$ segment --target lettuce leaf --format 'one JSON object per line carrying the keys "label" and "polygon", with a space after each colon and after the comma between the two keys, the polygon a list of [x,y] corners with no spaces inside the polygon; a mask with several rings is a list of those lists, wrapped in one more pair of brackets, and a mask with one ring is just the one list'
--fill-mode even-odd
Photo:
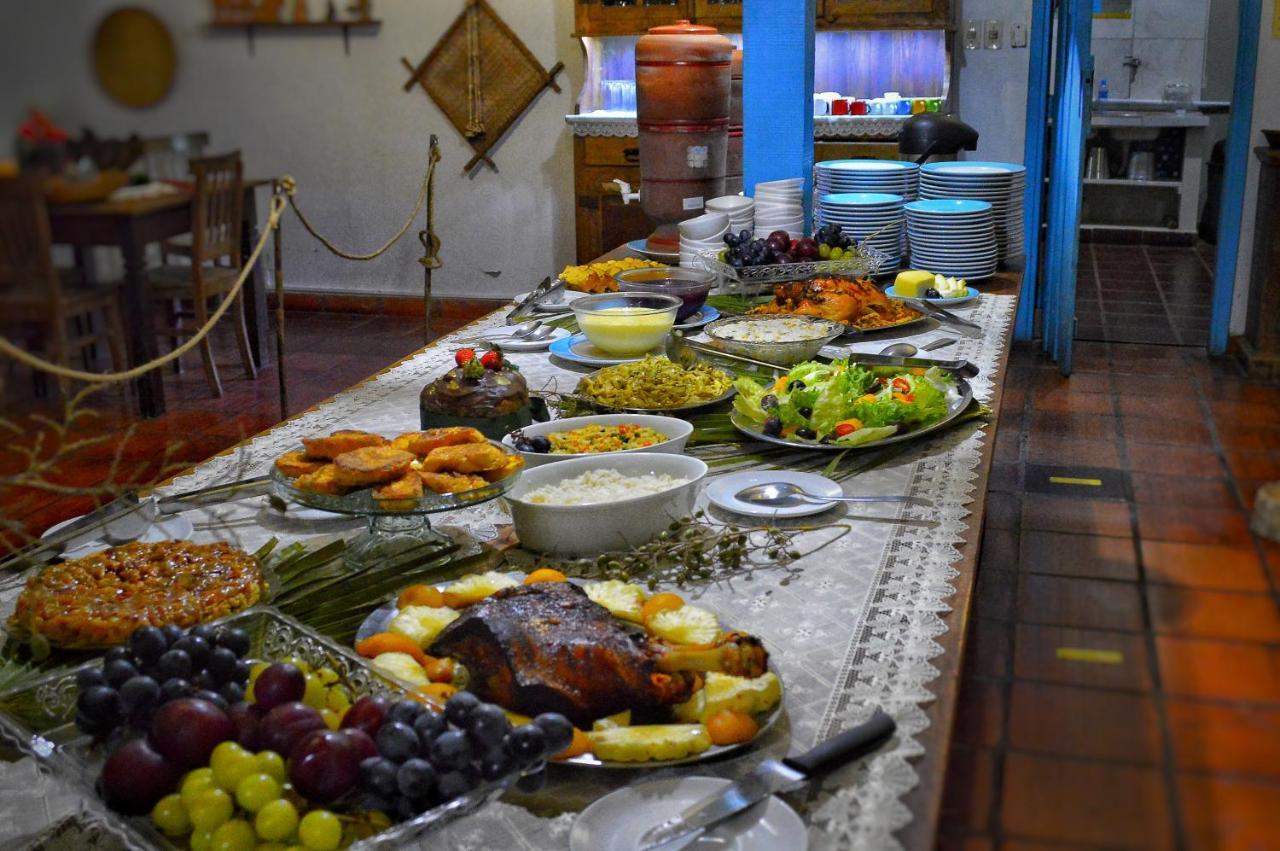
{"label": "lettuce leaf", "polygon": [[767,414],[760,405],[760,401],[765,394],[765,388],[749,377],[743,376],[736,379],[734,385],[738,392],[735,396],[733,402],[734,409],[755,422],[762,422],[767,418]]}
{"label": "lettuce leaf", "polygon": [[864,427],[834,440],[834,443],[840,446],[856,446],[891,436],[898,431],[897,426],[882,426],[880,427]]}

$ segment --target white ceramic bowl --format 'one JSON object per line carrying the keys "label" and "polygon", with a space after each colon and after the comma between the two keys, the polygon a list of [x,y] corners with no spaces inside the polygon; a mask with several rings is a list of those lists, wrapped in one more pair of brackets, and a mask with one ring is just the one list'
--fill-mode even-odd
{"label": "white ceramic bowl", "polygon": [[711,199],[706,202],[705,207],[709,212],[720,212],[729,214],[732,218],[734,214],[750,209],[754,204],[754,200],[750,197],[735,195],[728,195]]}
{"label": "white ceramic bowl", "polygon": [[729,216],[722,212],[713,212],[680,222],[678,226],[681,236],[692,239],[710,239],[722,234],[726,231],[729,225]]}
{"label": "white ceramic bowl", "polygon": [[[520,430],[527,439],[594,425],[604,426],[633,425],[650,428],[667,436],[667,440],[642,449],[632,449],[609,452],[566,454],[552,454],[517,450],[524,460],[526,469],[579,458],[597,458],[636,454],[640,452],[682,454],[693,429],[691,422],[673,417],[636,414],[606,414],[568,418],[533,424]],[[516,449],[511,433],[502,439],[503,444]]]}
{"label": "white ceramic bowl", "polygon": [[[541,466],[527,471],[505,496],[510,506],[516,532],[523,546],[529,549],[566,556],[593,556],[606,552],[632,548],[656,538],[674,520],[692,514],[700,484],[707,472],[707,465],[700,460],[683,455],[649,452],[626,452],[610,455],[584,457]],[[538,488],[600,469],[611,469],[627,475],[666,475],[689,480],[685,483],[656,494],[587,505],[561,506],[526,502],[524,495]]]}

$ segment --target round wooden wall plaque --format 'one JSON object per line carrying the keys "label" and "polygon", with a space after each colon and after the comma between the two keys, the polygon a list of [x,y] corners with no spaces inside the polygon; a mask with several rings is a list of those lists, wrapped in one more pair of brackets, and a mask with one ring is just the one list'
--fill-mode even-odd
{"label": "round wooden wall plaque", "polygon": [[116,101],[135,108],[144,108],[159,102],[168,92],[173,82],[176,64],[176,51],[173,39],[165,23],[151,12],[139,7],[126,7],[111,12],[99,23],[93,39],[92,52],[94,72],[99,84]]}

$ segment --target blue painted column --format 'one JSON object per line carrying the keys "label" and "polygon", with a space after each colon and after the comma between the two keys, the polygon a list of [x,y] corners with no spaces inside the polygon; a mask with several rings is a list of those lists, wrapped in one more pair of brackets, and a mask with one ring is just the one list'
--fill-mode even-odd
{"label": "blue painted column", "polygon": [[744,185],[747,195],[753,194],[758,182],[802,176],[805,180],[806,222],[809,218],[812,191],[813,133],[812,101],[814,72],[814,36],[816,16],[816,0],[744,0],[743,14],[744,54]]}
{"label": "blue painted column", "polygon": [[1050,75],[1053,53],[1053,13],[1051,0],[1034,0],[1030,32],[1030,47],[1024,161],[1027,170],[1024,200],[1024,224],[1026,251],[1023,283],[1015,328],[1015,339],[1032,340],[1035,330],[1035,313],[1041,290],[1042,245],[1040,239],[1044,217],[1046,160],[1050,107]]}

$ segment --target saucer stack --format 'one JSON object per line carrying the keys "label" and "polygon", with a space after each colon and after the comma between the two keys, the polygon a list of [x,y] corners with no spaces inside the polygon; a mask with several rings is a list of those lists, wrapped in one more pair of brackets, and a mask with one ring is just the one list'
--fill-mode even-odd
{"label": "saucer stack", "polygon": [[833,193],[819,195],[816,216],[818,227],[831,224],[839,224],[843,234],[887,255],[888,259],[877,270],[882,273],[896,270],[900,264],[902,251],[904,222],[904,200],[901,195],[885,193]]}
{"label": "saucer stack", "polygon": [[710,212],[700,216],[680,222],[678,226],[680,235],[680,266],[688,268],[704,268],[699,256],[710,252],[717,252],[726,247],[722,237],[729,231],[730,218],[724,213]]}
{"label": "saucer stack", "polygon": [[958,199],[917,200],[905,205],[911,268],[972,281],[989,277],[996,271],[998,252],[997,237],[991,203],[985,201]]}
{"label": "saucer stack", "polygon": [[925,199],[973,199],[991,203],[998,250],[997,256],[999,261],[1022,254],[1024,250],[1023,200],[1025,187],[1025,165],[991,162],[958,161],[930,163],[922,167],[920,177],[920,198]]}
{"label": "saucer stack", "polygon": [[705,208],[710,213],[723,213],[729,217],[729,232],[737,234],[744,230],[754,233],[755,207],[754,199],[739,195],[729,195],[712,199],[706,202]]}
{"label": "saucer stack", "polygon": [[755,190],[754,203],[754,234],[756,238],[765,238],[771,233],[778,230],[787,231],[795,240],[805,236],[803,208],[803,178],[790,178],[758,183]]}

